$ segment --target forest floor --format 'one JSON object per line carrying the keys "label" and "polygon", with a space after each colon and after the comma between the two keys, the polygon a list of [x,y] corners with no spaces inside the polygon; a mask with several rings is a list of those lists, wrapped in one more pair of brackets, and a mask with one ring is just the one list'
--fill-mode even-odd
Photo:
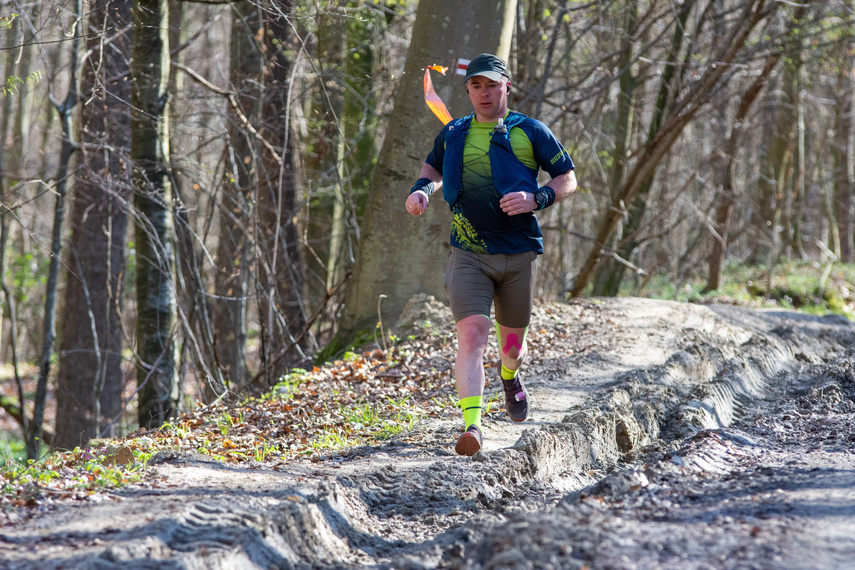
{"label": "forest floor", "polygon": [[[469,568],[852,568],[855,550],[855,324],[842,317],[817,317],[794,312],[616,297],[536,306],[530,334],[531,357],[525,371],[533,406],[529,421],[516,425],[506,418],[498,397],[484,420],[484,449],[473,457],[456,456],[452,448],[463,423],[453,406],[435,406],[408,429],[382,442],[309,457],[291,440],[296,453],[264,454],[259,462],[233,463],[190,451],[162,451],[151,458],[141,480],[108,493],[24,504],[0,517],[0,566],[7,568]],[[434,391],[433,402],[451,398],[452,325],[442,306],[428,300],[414,305],[397,328],[399,358],[393,368],[353,384],[363,391],[427,376],[411,385],[414,402],[420,393]],[[267,428],[269,439],[295,437]],[[491,396],[500,390],[495,379],[486,388]],[[431,320],[430,330],[409,324]],[[487,361],[497,358],[494,345]]]}

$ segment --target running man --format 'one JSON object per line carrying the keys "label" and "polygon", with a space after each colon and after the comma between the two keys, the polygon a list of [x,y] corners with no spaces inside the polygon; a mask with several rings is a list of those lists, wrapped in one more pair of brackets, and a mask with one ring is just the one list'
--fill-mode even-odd
{"label": "running man", "polygon": [[[575,166],[565,148],[544,123],[508,109],[511,81],[506,62],[493,54],[481,54],[470,62],[463,82],[475,112],[450,122],[440,131],[405,204],[408,213],[419,216],[427,210],[431,194],[440,189],[453,214],[450,251],[446,268],[445,285],[457,329],[458,347],[455,364],[455,381],[466,430],[456,443],[457,454],[471,456],[482,448],[481,419],[485,381],[483,360],[492,325],[490,320],[491,306],[495,303],[496,331],[500,355],[500,375],[505,393],[507,414],[515,423],[527,420],[530,400],[519,370],[527,355],[526,337],[532,308],[538,255],[543,253],[543,237],[534,212],[547,208],[576,190]],[[545,186],[537,185],[538,170],[543,170],[552,178]]]}

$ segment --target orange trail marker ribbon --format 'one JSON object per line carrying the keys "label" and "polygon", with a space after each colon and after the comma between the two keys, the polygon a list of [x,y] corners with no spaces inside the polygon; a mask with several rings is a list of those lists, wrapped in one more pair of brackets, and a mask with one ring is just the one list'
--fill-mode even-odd
{"label": "orange trail marker ribbon", "polygon": [[452,118],[445,105],[435,91],[432,82],[430,75],[430,70],[432,69],[437,71],[444,75],[448,68],[438,65],[429,66],[425,69],[424,82],[425,101],[427,105],[436,116],[441,120],[443,124],[447,124]]}

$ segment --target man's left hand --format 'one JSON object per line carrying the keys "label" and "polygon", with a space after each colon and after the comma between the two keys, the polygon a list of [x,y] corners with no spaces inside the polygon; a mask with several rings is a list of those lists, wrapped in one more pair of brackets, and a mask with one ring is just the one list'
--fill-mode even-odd
{"label": "man's left hand", "polygon": [[509,215],[517,215],[534,211],[538,208],[533,192],[515,192],[508,194],[501,198],[500,202],[500,206],[505,213]]}

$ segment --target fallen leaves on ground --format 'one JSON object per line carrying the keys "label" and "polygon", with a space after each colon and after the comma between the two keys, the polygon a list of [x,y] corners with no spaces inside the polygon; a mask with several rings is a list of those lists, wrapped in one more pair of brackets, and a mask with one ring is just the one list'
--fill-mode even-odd
{"label": "fallen leaves on ground", "polygon": [[[216,404],[198,406],[156,430],[138,430],[120,439],[94,440],[88,448],[53,454],[29,465],[9,461],[0,473],[0,525],[15,518],[8,515],[21,507],[44,507],[63,499],[96,500],[118,496],[110,491],[131,483],[142,482],[147,463],[159,453],[196,453],[231,464],[250,464],[263,462],[321,461],[343,455],[356,447],[377,445],[401,433],[409,442],[420,436],[410,429],[421,419],[458,415],[453,376],[453,364],[456,351],[454,326],[449,317],[447,322],[424,323],[405,338],[388,338],[389,349],[349,353],[341,359],[307,370],[294,370],[262,396],[238,398]],[[604,320],[597,303],[536,305],[527,342],[529,348],[528,365],[540,365],[551,359],[574,359],[609,347],[609,335],[596,335],[605,327],[620,329],[616,323]],[[489,343],[485,357],[488,390],[494,390],[498,351],[494,340]],[[500,413],[501,408],[488,401],[486,413]]]}
{"label": "fallen leaves on ground", "polygon": [[411,428],[419,419],[442,416],[454,405],[452,331],[427,328],[420,333],[398,342],[388,350],[369,350],[359,354],[349,353],[343,358],[309,370],[294,370],[263,396],[242,398],[210,405],[198,404],[195,410],[184,414],[158,429],[138,431],[114,440],[96,440],[91,448],[51,454],[43,460],[26,464],[8,461],[0,481],[0,511],[5,512],[22,507],[40,507],[66,499],[89,500],[110,497],[109,490],[141,480],[147,462],[159,452],[197,453],[232,464],[270,461],[323,460],[357,446],[377,444]]}

